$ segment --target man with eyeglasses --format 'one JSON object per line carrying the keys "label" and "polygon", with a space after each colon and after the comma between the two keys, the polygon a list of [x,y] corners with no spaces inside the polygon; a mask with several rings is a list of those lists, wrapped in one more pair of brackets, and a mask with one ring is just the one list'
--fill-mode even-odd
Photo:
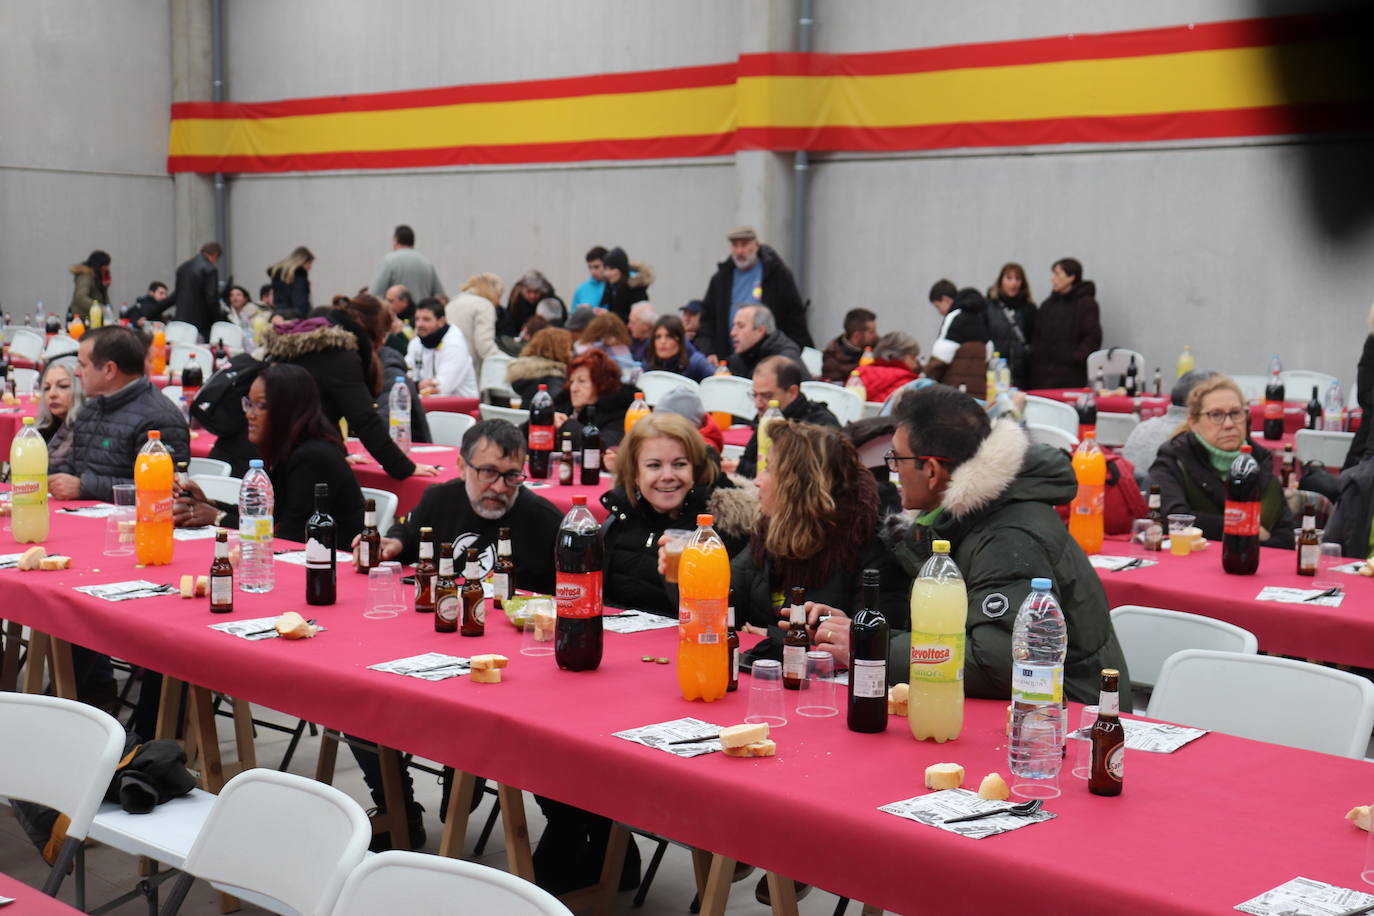
{"label": "man with eyeglasses", "polygon": [[[766,411],[770,400],[777,400],[784,419],[824,426],[839,427],[839,421],[823,402],[809,400],[800,390],[804,371],[799,363],[785,356],[772,356],[760,362],[754,373],[752,393],[759,417]],[[724,469],[751,478],[757,473],[757,428],[736,465],[727,459],[721,463]]]}

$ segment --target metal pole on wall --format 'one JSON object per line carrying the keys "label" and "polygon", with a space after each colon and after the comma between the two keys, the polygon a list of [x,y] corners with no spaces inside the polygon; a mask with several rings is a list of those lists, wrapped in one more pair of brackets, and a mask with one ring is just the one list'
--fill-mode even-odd
{"label": "metal pole on wall", "polygon": [[[793,165],[793,194],[791,244],[790,258],[793,272],[802,299],[806,302],[806,259],[807,185],[809,166],[809,154],[805,151],[795,151]],[[814,0],[800,0],[798,26],[798,52],[809,53],[813,50]]]}
{"label": "metal pole on wall", "polygon": [[[223,11],[223,0],[211,0],[211,40],[212,102],[225,102]],[[230,256],[227,233],[227,208],[225,175],[217,171],[213,177],[213,198],[215,237],[223,249],[218,265],[221,285],[231,275]]]}

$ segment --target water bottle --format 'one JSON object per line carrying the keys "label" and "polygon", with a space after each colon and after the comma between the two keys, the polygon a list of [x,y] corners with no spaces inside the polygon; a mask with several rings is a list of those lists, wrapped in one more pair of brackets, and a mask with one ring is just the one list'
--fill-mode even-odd
{"label": "water bottle", "polygon": [[1013,791],[1021,797],[1058,797],[1057,776],[1063,761],[1064,722],[1063,697],[1063,667],[1067,649],[1067,631],[1063,613],[1051,591],[1051,579],[1034,577],[1031,582],[1032,591],[1022,603],[1015,620],[1012,643],[1012,719],[1008,748],[1009,768],[1013,775]]}
{"label": "water bottle", "polygon": [[404,376],[396,376],[389,398],[389,426],[391,439],[403,452],[408,453],[411,445],[411,417],[410,396]]}
{"label": "water bottle", "polygon": [[1326,395],[1324,407],[1323,426],[1325,430],[1336,431],[1343,431],[1345,426],[1344,407],[1341,387],[1338,381],[1333,380],[1330,384]]}
{"label": "water bottle", "polygon": [[239,527],[241,559],[237,578],[242,591],[257,593],[272,591],[274,585],[273,532],[274,495],[272,485],[261,459],[251,459],[249,470],[242,480],[239,496]]}

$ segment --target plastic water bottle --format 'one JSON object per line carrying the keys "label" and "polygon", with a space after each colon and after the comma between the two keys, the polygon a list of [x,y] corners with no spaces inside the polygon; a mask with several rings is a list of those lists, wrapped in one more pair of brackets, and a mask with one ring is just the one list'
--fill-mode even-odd
{"label": "plastic water bottle", "polygon": [[1329,385],[1325,400],[1323,416],[1323,426],[1325,430],[1336,431],[1344,431],[1345,423],[1345,414],[1341,387],[1339,382],[1333,380]]}
{"label": "plastic water bottle", "polygon": [[272,485],[261,459],[252,459],[241,484],[239,498],[239,529],[241,556],[238,577],[241,591],[257,593],[272,591],[274,585],[273,532],[274,495]]}
{"label": "plastic water bottle", "polygon": [[408,453],[411,445],[411,416],[410,395],[403,376],[396,376],[389,398],[389,426],[391,439],[403,452]]}
{"label": "plastic water bottle", "polygon": [[1031,582],[1032,591],[1021,604],[1015,621],[1012,642],[1012,721],[1008,746],[1009,768],[1013,775],[1013,791],[1022,797],[1058,797],[1057,776],[1063,761],[1064,722],[1063,697],[1063,667],[1067,649],[1067,630],[1063,613],[1051,591],[1051,579],[1034,577]]}

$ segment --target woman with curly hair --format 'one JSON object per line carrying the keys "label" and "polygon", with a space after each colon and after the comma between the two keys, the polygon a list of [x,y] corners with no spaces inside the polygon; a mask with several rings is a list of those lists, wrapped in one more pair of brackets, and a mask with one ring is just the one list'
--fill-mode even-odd
{"label": "woman with curly hair", "polygon": [[557,441],[561,444],[563,431],[571,433],[575,450],[581,448],[582,426],[589,417],[599,429],[603,451],[617,445],[623,436],[624,415],[639,389],[622,382],[620,368],[603,350],[593,349],[575,358],[568,366],[567,385],[554,401],[555,425],[559,427]]}

